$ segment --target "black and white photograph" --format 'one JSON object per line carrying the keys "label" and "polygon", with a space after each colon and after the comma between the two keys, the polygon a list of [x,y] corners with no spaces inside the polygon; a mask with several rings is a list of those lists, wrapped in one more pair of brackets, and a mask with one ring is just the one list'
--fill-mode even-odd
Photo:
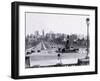
{"label": "black and white photograph", "polygon": [[63,14],[57,13],[51,13],[35,12],[37,13],[31,12],[26,12],[25,15],[26,32],[25,33],[25,68],[31,68],[48,67],[65,67],[78,66],[89,65],[89,31],[90,19],[88,13],[87,15],[81,14],[67,14],[61,13]]}
{"label": "black and white photograph", "polygon": [[97,74],[97,7],[95,6],[74,5],[55,4],[41,3],[21,2],[13,2],[12,5],[12,50],[11,63],[12,67],[11,72],[11,77],[15,79],[34,78],[48,77],[63,76],[81,75],[92,74]]}

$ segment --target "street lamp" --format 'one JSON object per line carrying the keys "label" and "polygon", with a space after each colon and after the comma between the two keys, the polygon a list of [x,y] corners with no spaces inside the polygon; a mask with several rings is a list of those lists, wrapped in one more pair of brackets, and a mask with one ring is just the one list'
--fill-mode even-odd
{"label": "street lamp", "polygon": [[58,56],[58,60],[60,60],[60,64],[62,64],[61,59],[61,55],[60,54],[56,55]]}
{"label": "street lamp", "polygon": [[86,58],[88,58],[89,50],[89,26],[90,22],[89,24],[90,19],[88,18],[86,18],[87,30],[87,54]]}

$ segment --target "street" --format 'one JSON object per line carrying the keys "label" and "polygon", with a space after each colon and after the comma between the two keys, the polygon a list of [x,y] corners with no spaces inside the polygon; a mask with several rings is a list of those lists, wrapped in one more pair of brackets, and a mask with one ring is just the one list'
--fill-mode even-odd
{"label": "street", "polygon": [[[49,44],[47,46],[46,42],[44,43],[43,41],[39,43],[36,47],[37,48],[34,48],[35,53],[33,53],[25,56],[31,58],[29,59],[30,63],[30,67],[37,66],[45,66],[52,65],[56,65],[56,64],[61,62],[63,64],[76,64],[79,58],[80,59],[85,58],[86,54],[86,52],[81,53],[83,52],[75,53],[60,53],[54,52],[58,49],[56,48],[51,48]],[[59,60],[57,55],[60,54],[60,60]],[[37,50],[40,50],[40,52],[37,52]],[[83,50],[81,49],[80,49],[81,51]]]}

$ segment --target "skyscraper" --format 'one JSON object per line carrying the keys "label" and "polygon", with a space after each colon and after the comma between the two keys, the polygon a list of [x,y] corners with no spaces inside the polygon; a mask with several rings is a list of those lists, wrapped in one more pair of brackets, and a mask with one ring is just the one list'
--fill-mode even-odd
{"label": "skyscraper", "polygon": [[42,35],[44,38],[44,28],[42,31]]}
{"label": "skyscraper", "polygon": [[39,36],[39,31],[35,31],[35,36]]}

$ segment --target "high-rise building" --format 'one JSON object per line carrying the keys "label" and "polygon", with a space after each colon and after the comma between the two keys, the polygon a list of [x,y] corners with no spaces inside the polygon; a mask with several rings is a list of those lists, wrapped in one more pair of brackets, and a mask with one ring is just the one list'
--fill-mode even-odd
{"label": "high-rise building", "polygon": [[39,36],[39,31],[35,31],[35,36]]}
{"label": "high-rise building", "polygon": [[44,38],[44,28],[42,31],[42,35]]}

